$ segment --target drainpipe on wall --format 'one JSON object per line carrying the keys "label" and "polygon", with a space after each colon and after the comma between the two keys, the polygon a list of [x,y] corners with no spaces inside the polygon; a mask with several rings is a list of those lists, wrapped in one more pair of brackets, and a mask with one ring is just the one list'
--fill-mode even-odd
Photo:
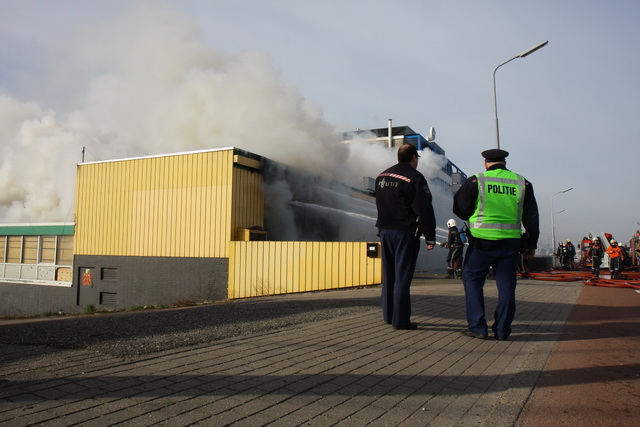
{"label": "drainpipe on wall", "polygon": [[392,119],[388,119],[388,147],[390,150],[393,146],[392,133]]}

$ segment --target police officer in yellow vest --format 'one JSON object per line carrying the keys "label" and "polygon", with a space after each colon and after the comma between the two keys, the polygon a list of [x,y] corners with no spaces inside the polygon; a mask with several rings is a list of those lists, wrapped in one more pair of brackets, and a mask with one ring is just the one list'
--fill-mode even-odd
{"label": "police officer in yellow vest", "polygon": [[[461,332],[466,336],[483,339],[488,338],[488,326],[485,317],[483,288],[487,274],[492,266],[499,296],[492,327],[494,337],[499,340],[507,340],[512,330],[511,326],[515,313],[515,293],[521,238],[525,239],[524,254],[525,258],[530,258],[534,255],[539,235],[539,215],[532,184],[523,177],[507,169],[505,160],[509,153],[500,149],[493,149],[482,152],[485,162],[486,172],[475,175],[467,179],[454,196],[453,212],[463,220],[468,220],[471,238],[464,262],[462,276],[465,291],[468,328]],[[526,230],[523,236],[521,226]]]}

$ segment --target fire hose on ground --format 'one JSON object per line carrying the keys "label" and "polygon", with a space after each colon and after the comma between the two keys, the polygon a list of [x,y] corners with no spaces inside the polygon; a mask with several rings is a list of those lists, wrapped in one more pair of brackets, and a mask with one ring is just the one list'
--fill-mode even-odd
{"label": "fire hose on ground", "polygon": [[583,281],[584,285],[621,288],[629,287],[628,288],[640,289],[640,271],[632,271],[638,267],[634,267],[622,273],[623,278],[618,279],[614,279],[602,277],[594,277],[590,270],[566,270],[556,269],[539,272],[532,272],[527,270],[525,273],[519,273],[519,277],[527,278],[535,280],[564,282]]}

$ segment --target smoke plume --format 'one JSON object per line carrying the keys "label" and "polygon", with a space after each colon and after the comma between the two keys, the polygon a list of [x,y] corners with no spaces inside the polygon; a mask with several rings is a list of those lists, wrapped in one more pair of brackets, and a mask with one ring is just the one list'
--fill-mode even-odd
{"label": "smoke plume", "polygon": [[[38,222],[73,221],[76,166],[86,146],[85,161],[92,161],[233,146],[250,151],[289,166],[356,187],[396,162],[395,153],[382,147],[356,141],[343,145],[339,131],[324,120],[321,108],[303,96],[297,88],[286,82],[266,54],[254,49],[231,55],[203,43],[194,24],[168,6],[157,2],[142,2],[117,20],[80,37],[81,44],[73,47],[71,55],[60,53],[60,65],[39,77],[49,83],[48,93],[67,94],[52,105],[21,101],[0,93],[0,184],[4,190],[0,196],[0,222]],[[325,218],[336,218],[337,226],[351,237],[371,238],[375,213],[372,208],[336,196],[333,202],[324,204],[325,212],[313,198],[327,198],[326,190],[341,194],[338,187],[315,185],[312,197],[306,197],[283,181],[270,181],[265,188],[268,209],[315,209]],[[273,224],[287,240],[300,238],[298,231],[285,228],[289,218],[286,213],[278,218],[283,224]],[[428,179],[442,159],[425,157],[420,168]],[[339,211],[347,211],[352,220],[370,229],[361,235],[346,225],[344,214]],[[440,223],[448,218],[438,217]]]}

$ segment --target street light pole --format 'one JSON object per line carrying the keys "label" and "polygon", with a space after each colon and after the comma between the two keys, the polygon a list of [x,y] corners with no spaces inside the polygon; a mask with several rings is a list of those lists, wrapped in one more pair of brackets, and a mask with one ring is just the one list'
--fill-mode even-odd
{"label": "street light pole", "polygon": [[[553,194],[551,200],[551,225],[552,247],[552,251],[555,251],[556,248],[555,243],[555,234],[554,217],[556,213],[560,213],[565,211],[564,210],[559,212],[554,212],[554,197],[559,194],[565,193],[573,189],[573,187],[566,189]],[[555,266],[555,260],[552,256],[552,266]]]}
{"label": "street light pole", "polygon": [[493,79],[494,101],[495,119],[497,148],[500,149],[499,128],[497,106],[496,76],[496,73],[499,68],[515,59],[519,58],[523,58],[547,45],[548,41],[542,43],[504,62],[496,67],[493,73]]}

